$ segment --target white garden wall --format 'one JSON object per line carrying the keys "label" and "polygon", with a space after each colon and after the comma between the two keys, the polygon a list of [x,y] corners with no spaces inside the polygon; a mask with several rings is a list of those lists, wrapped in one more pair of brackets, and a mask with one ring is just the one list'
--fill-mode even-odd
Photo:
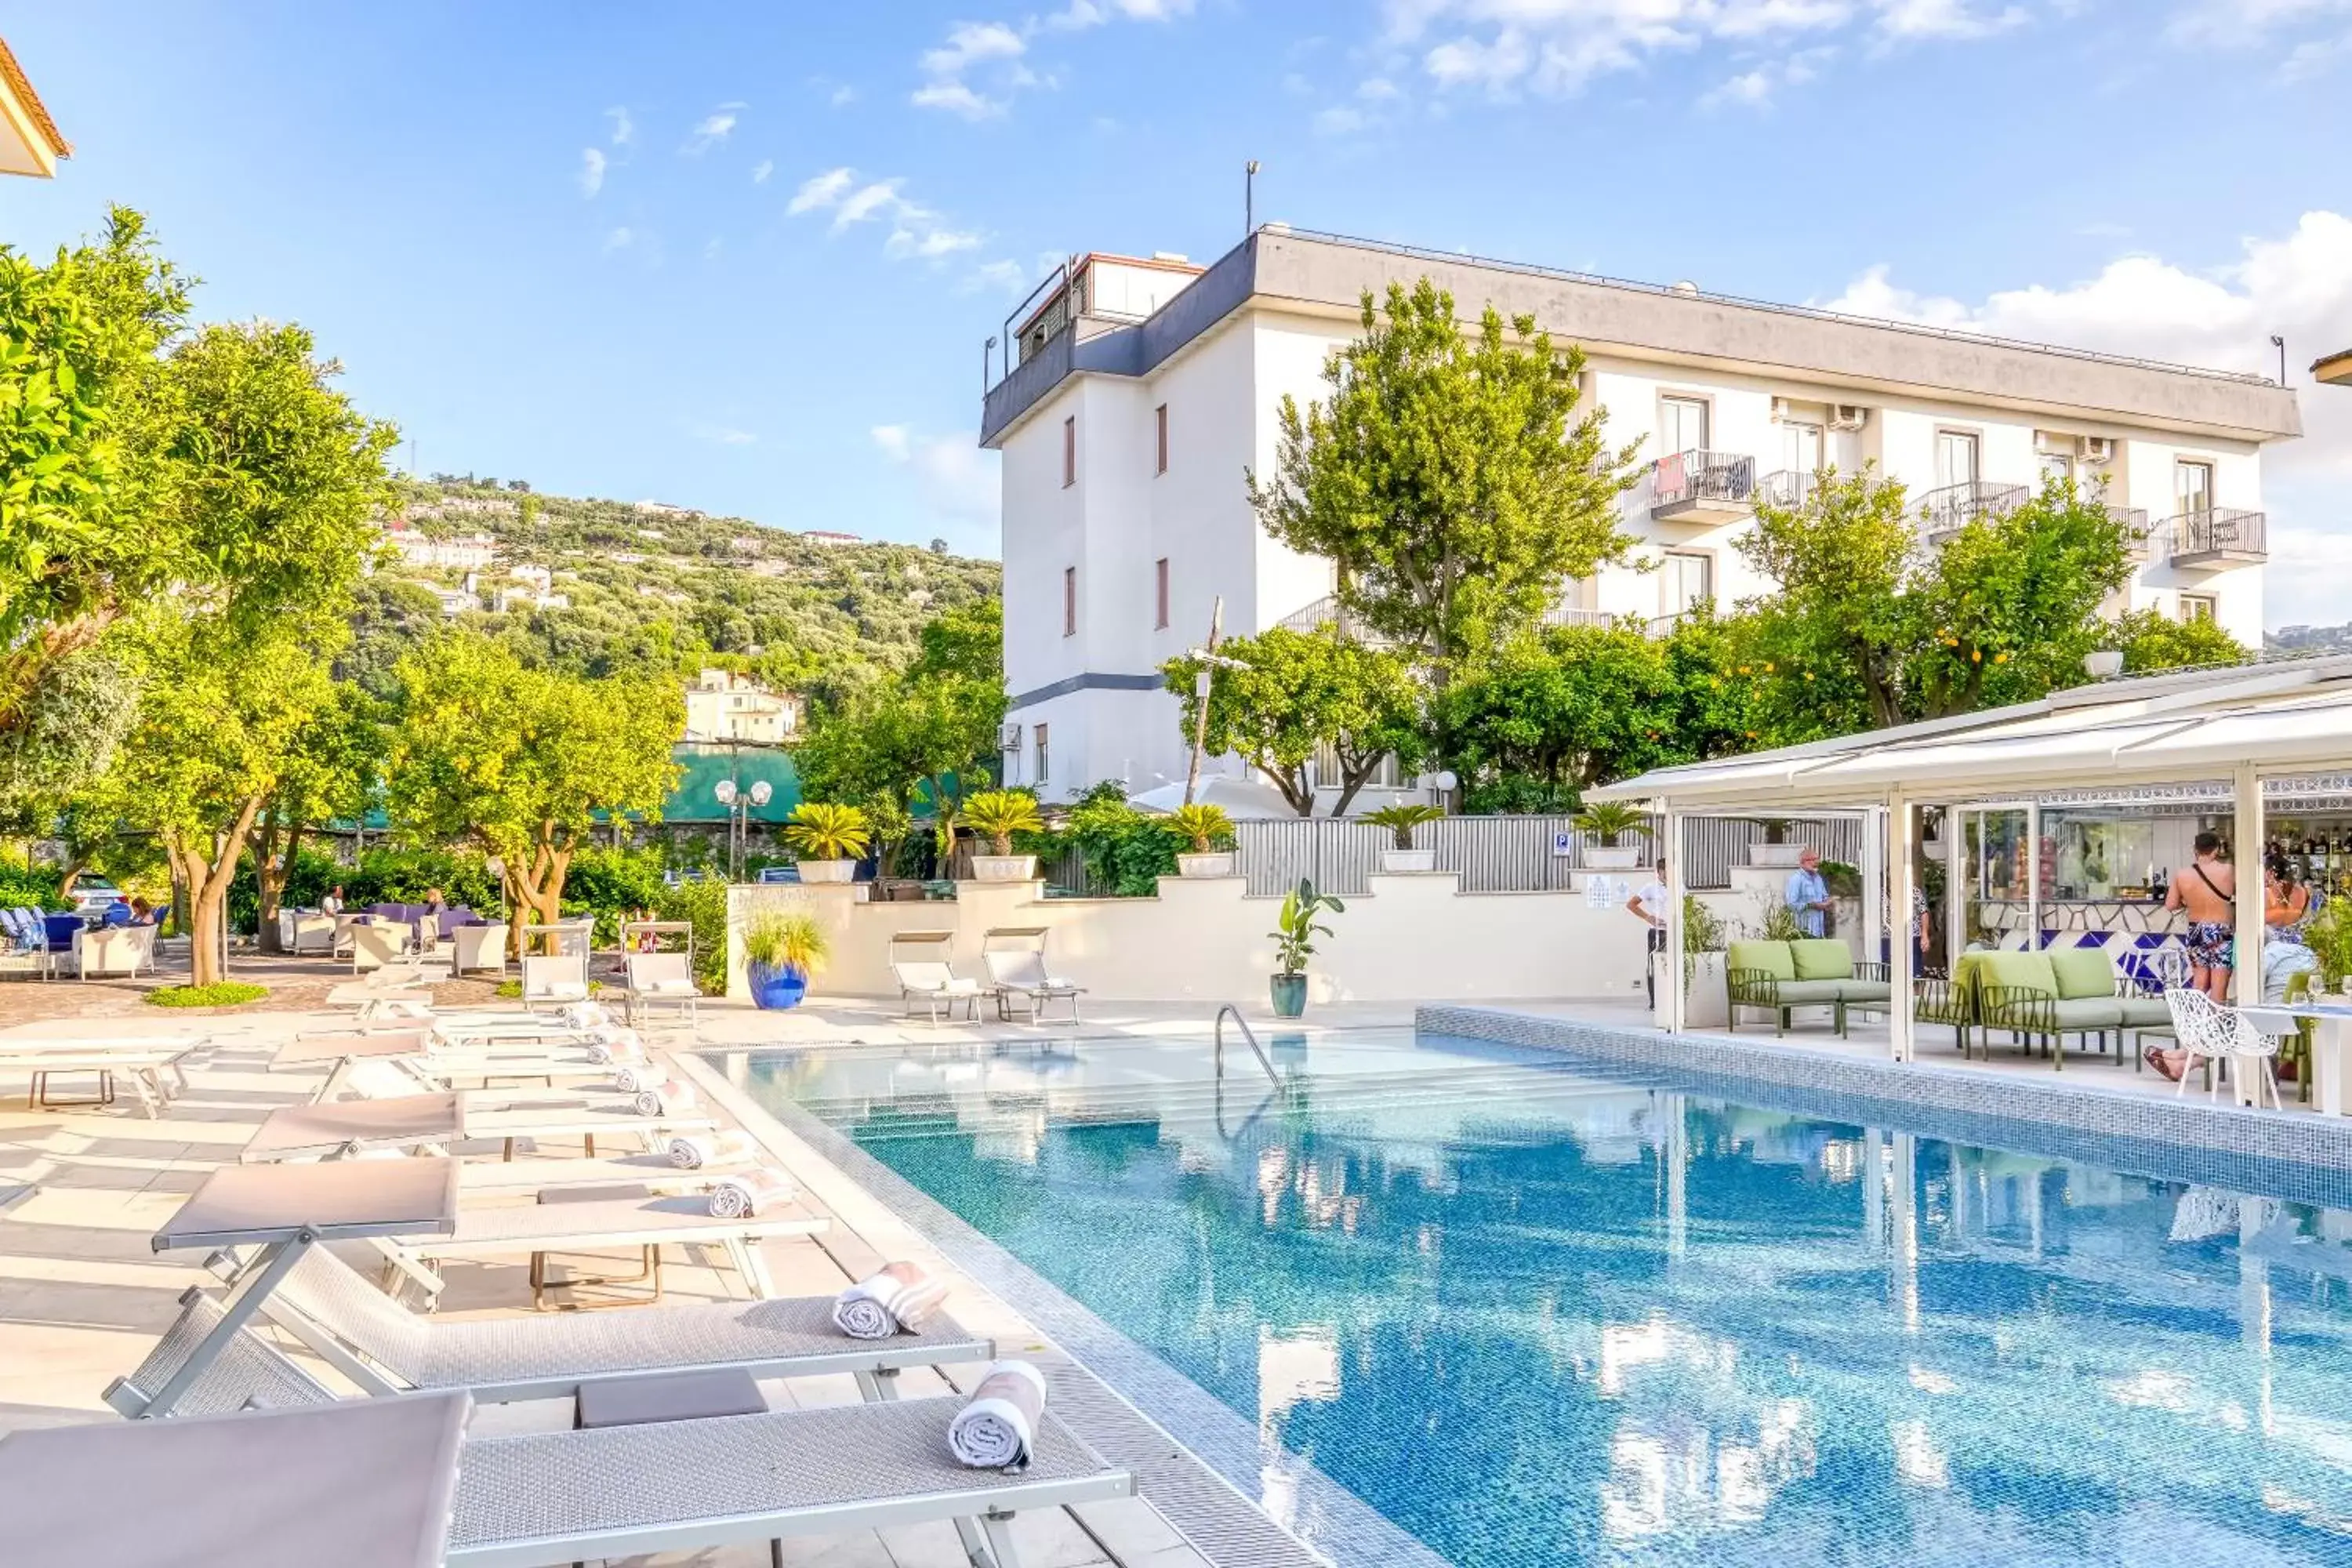
{"label": "white garden wall", "polygon": [[[1239,879],[1162,879],[1156,899],[1045,900],[1041,883],[960,883],[955,901],[866,903],[853,886],[740,886],[731,889],[728,995],[746,996],[739,932],[751,912],[799,906],[817,915],[832,937],[833,957],[813,987],[819,994],[883,996],[898,994],[887,963],[889,937],[899,931],[950,931],[956,972],[983,981],[982,936],[992,928],[1044,927],[1051,967],[1098,1001],[1264,1002],[1273,964],[1277,900],[1244,897],[1244,881]],[[1453,874],[1371,877],[1370,895],[1347,899],[1345,912],[1326,917],[1335,934],[1318,941],[1309,996],[1318,1001],[1625,997],[1640,990],[1643,960],[1642,928],[1622,908],[1591,909],[1581,892],[1461,894]]]}

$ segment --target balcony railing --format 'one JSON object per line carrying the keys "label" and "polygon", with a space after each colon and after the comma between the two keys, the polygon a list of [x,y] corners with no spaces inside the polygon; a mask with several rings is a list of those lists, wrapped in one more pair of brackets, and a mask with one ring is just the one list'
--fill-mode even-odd
{"label": "balcony railing", "polygon": [[1734,516],[1750,508],[1755,491],[1755,460],[1752,457],[1700,449],[1693,449],[1659,458],[1654,466],[1652,514],[1659,521],[1717,516]]}
{"label": "balcony railing", "polygon": [[2184,512],[2158,526],[2166,533],[2171,564],[2177,567],[2220,567],[2266,560],[2266,514],[2254,510],[2216,508]]}
{"label": "balcony railing", "polygon": [[1940,544],[1971,522],[1981,519],[2000,517],[2024,504],[2033,494],[2030,486],[1975,480],[1947,486],[1927,491],[1920,500],[1929,543]]}
{"label": "balcony railing", "polygon": [[[1647,619],[1556,602],[1541,617],[1539,624],[1548,627],[1586,626],[1604,628],[1639,625],[1652,637],[1666,637],[1682,618],[1680,615],[1665,615]],[[1276,625],[1295,632],[1310,635],[1323,626],[1335,626],[1344,637],[1371,646],[1383,646],[1389,640],[1367,628],[1342,611],[1335,596],[1328,595],[1282,618]]]}
{"label": "balcony railing", "polygon": [[1758,486],[1757,500],[1759,503],[1785,509],[1801,507],[1817,489],[1820,481],[1818,471],[1784,469],[1767,474]]}
{"label": "balcony railing", "polygon": [[2161,529],[2152,528],[2147,509],[2120,509],[2110,507],[2108,512],[2125,530],[2127,558],[2135,563],[2147,563],[2162,553]]}

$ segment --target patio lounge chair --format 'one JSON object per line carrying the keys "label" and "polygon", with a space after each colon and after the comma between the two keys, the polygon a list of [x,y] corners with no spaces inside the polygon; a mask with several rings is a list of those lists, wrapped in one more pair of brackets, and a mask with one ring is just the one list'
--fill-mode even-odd
{"label": "patio lounge chair", "polygon": [[1042,1024],[1045,1007],[1055,1001],[1067,1002],[1070,1023],[1080,1022],[1078,998],[1085,989],[1051,974],[1046,966],[1045,953],[1047,932],[1045,928],[996,928],[983,933],[982,954],[993,988],[1000,1019],[1012,1020],[1022,1011],[1013,1005],[1024,1001],[1027,1016]]}
{"label": "patio lounge chair", "polygon": [[682,952],[634,952],[627,955],[625,965],[626,983],[623,990],[628,1021],[633,1025],[648,1020],[653,1006],[667,1005],[677,1007],[689,1030],[695,1026],[697,1005],[702,994],[691,976],[689,954]]}
{"label": "patio lounge chair", "polygon": [[399,963],[410,954],[409,932],[404,927],[382,923],[359,923],[350,927],[353,973],[362,973]]}
{"label": "patio lounge chair", "polygon": [[116,975],[134,978],[142,969],[152,974],[155,968],[154,948],[159,928],[152,925],[135,925],[87,930],[76,935],[75,948],[77,973],[83,980]]}
{"label": "patio lounge chair", "polygon": [[[941,1397],[498,1436],[466,1436],[471,1401],[462,1393],[342,1402],[311,1381],[304,1405],[156,1423],[92,1424],[16,1432],[0,1442],[0,1506],[8,1513],[11,1551],[29,1562],[219,1568],[503,1568],[681,1551],[952,1521],[974,1568],[1020,1568],[1010,1523],[1018,1511],[1107,1501],[1134,1494],[1132,1475],[1108,1466],[1048,1410],[1042,1415],[1027,1467],[1017,1473],[968,1468],[950,1458],[944,1436],[965,1401]],[[254,1404],[290,1400],[299,1386],[277,1373],[253,1382]]]}
{"label": "patio lounge chair", "polygon": [[509,928],[504,921],[494,921],[456,927],[450,938],[452,969],[456,974],[491,973],[504,975]]}
{"label": "patio lounge chair", "polygon": [[1850,1007],[1885,1007],[1893,998],[1886,964],[1856,963],[1844,942],[1833,939],[1806,939],[1792,942],[1748,941],[1730,942],[1727,954],[1727,1027],[1736,1032],[1740,1008],[1771,1011],[1776,1020],[1776,1035],[1786,1032],[1795,1007],[1829,1006],[1838,1036],[1847,1035]]}
{"label": "patio lounge chair", "polygon": [[22,907],[0,910],[0,934],[7,938],[8,947],[0,953],[0,973],[26,973],[46,980],[55,976],[58,952],[49,942],[46,923],[39,911]]}
{"label": "patio lounge chair", "polygon": [[530,955],[521,958],[521,999],[526,1008],[533,1010],[588,1001],[590,994],[587,974],[588,958],[583,954],[567,954],[559,956]]}
{"label": "patio lounge chair", "polygon": [[[603,1321],[572,1316],[451,1321],[420,1315],[404,1307],[331,1251],[307,1250],[277,1289],[260,1300],[257,1312],[289,1331],[369,1396],[463,1390],[485,1404],[565,1397],[585,1382],[648,1377],[726,1368],[766,1378],[851,1374],[867,1401],[887,1398],[888,1381],[908,1368],[992,1361],[996,1345],[938,1317],[922,1330],[873,1341],[852,1340],[832,1323],[833,1296],[663,1305]],[[182,1313],[135,1372],[107,1388],[106,1400],[126,1416],[155,1415],[145,1390],[161,1389],[222,1319],[220,1303],[199,1286],[184,1294]],[[197,1415],[220,1411],[218,1371],[192,1384],[171,1413]],[[283,1360],[267,1342],[233,1342],[222,1350],[246,1359]]]}
{"label": "patio lounge chair", "polygon": [[909,931],[896,933],[887,945],[887,962],[908,1006],[907,1016],[913,1016],[913,1003],[919,999],[927,1004],[931,1022],[939,1022],[941,1004],[945,1004],[950,1020],[959,1002],[965,1005],[968,1016],[976,1020],[977,1003],[983,991],[976,981],[955,974],[949,956],[953,931]]}

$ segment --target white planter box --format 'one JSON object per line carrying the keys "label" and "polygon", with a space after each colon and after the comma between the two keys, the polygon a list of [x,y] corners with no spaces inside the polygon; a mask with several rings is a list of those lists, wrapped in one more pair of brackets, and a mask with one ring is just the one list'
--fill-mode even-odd
{"label": "white planter box", "polygon": [[1756,868],[1791,868],[1798,866],[1808,846],[1801,843],[1773,844],[1762,841],[1752,841],[1749,846],[1749,865]]}
{"label": "white planter box", "polygon": [[1435,854],[1434,849],[1388,849],[1381,852],[1381,869],[1383,874],[1407,874],[1433,872]]}
{"label": "white planter box", "polygon": [[1181,876],[1184,878],[1221,878],[1234,876],[1236,857],[1231,852],[1181,853],[1177,858]]}
{"label": "white planter box", "polygon": [[1015,882],[1033,879],[1035,874],[1036,856],[1015,856],[974,855],[971,858],[973,879],[982,882]]}
{"label": "white planter box", "polygon": [[1597,870],[1630,870],[1641,866],[1644,847],[1638,845],[1587,846],[1583,852],[1583,862],[1587,868]]}
{"label": "white planter box", "polygon": [[801,880],[805,883],[841,884],[853,881],[856,862],[849,859],[801,859],[796,866]]}
{"label": "white planter box", "polygon": [[[1728,1021],[1726,952],[1707,952],[1687,955],[1690,977],[1685,1005],[1686,1028],[1722,1028]],[[1662,984],[1679,977],[1679,972],[1672,966],[1671,955],[1663,953],[1654,956],[1661,968],[1660,979]]]}

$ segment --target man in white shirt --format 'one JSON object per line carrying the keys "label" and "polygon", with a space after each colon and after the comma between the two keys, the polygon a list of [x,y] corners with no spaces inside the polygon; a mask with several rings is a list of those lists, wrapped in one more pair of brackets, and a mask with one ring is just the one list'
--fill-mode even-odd
{"label": "man in white shirt", "polygon": [[[1645,952],[1652,956],[1666,951],[1668,913],[1670,906],[1670,895],[1664,882],[1667,868],[1666,861],[1660,859],[1652,880],[1638,888],[1627,900],[1625,907],[1648,925]],[[1645,983],[1652,1009],[1655,1006],[1655,965],[1645,958]]]}

